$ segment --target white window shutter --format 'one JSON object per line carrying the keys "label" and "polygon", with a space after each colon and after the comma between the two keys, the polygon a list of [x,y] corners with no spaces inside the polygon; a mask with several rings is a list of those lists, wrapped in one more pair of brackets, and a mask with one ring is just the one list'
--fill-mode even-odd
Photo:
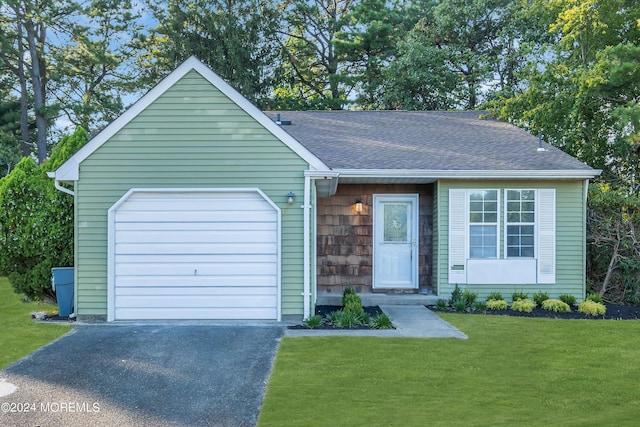
{"label": "white window shutter", "polygon": [[454,189],[449,189],[449,246],[448,263],[449,267],[448,274],[450,284],[465,284],[467,279],[466,276],[466,261],[467,257],[466,252],[466,190]]}
{"label": "white window shutter", "polygon": [[555,274],[556,266],[556,206],[555,189],[539,189],[537,194],[538,198],[537,224],[538,228],[538,283],[548,284],[552,284],[556,282]]}

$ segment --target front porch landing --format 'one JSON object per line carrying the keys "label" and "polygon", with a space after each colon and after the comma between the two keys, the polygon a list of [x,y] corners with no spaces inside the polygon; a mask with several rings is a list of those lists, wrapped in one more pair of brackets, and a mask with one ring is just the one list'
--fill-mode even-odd
{"label": "front porch landing", "polygon": [[[435,305],[439,297],[434,295],[414,294],[396,294],[374,293],[363,293],[359,295],[362,301],[363,306],[398,305]],[[342,293],[325,293],[317,295],[316,305],[332,305],[337,306],[342,304]]]}

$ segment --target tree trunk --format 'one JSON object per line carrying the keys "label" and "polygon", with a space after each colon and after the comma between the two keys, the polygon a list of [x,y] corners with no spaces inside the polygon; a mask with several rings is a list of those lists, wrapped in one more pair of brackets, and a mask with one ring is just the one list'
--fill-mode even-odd
{"label": "tree trunk", "polygon": [[616,267],[618,260],[619,256],[620,238],[620,226],[618,223],[616,231],[616,235],[617,239],[615,243],[608,268],[599,293],[602,297],[607,291],[612,274]]}
{"label": "tree trunk", "polygon": [[[18,54],[17,63],[18,77],[20,85],[20,127],[22,146],[22,152],[25,157],[31,155],[31,148],[28,121],[28,100],[27,79],[25,71],[24,60],[23,30],[20,21],[17,24],[17,40]],[[17,11],[16,12],[16,16],[18,16]]]}
{"label": "tree trunk", "polygon": [[[37,154],[38,162],[41,163],[47,158],[47,143],[46,145],[47,119],[45,93],[46,79],[44,66],[44,61],[39,50],[39,44],[43,47],[43,43],[38,43],[44,40],[45,34],[45,30],[43,26],[34,23],[31,19],[25,21],[26,36],[31,59],[32,75],[32,82],[34,97],[34,107],[36,120],[37,138]],[[38,25],[40,32],[38,35]]]}

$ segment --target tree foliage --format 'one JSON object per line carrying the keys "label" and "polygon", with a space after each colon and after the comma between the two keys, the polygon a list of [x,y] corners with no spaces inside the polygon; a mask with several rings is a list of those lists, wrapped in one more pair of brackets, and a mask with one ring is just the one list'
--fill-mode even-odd
{"label": "tree foliage", "polygon": [[46,172],[56,168],[87,141],[87,133],[79,127],[74,134],[62,138],[48,161],[38,166],[32,157],[24,157],[8,175],[0,179],[0,257],[0,275],[7,275],[16,292],[24,293],[28,298],[39,299],[53,295],[51,287],[51,267],[73,266],[73,197],[54,188],[54,181],[46,176]]}

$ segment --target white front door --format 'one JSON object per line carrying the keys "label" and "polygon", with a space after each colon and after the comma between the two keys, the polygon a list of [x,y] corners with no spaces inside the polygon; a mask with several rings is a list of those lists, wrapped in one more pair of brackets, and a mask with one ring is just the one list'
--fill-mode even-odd
{"label": "white front door", "polygon": [[418,258],[417,254],[418,242],[418,195],[374,195],[374,247],[373,288],[398,288],[413,289],[418,288],[417,272],[418,268]]}

